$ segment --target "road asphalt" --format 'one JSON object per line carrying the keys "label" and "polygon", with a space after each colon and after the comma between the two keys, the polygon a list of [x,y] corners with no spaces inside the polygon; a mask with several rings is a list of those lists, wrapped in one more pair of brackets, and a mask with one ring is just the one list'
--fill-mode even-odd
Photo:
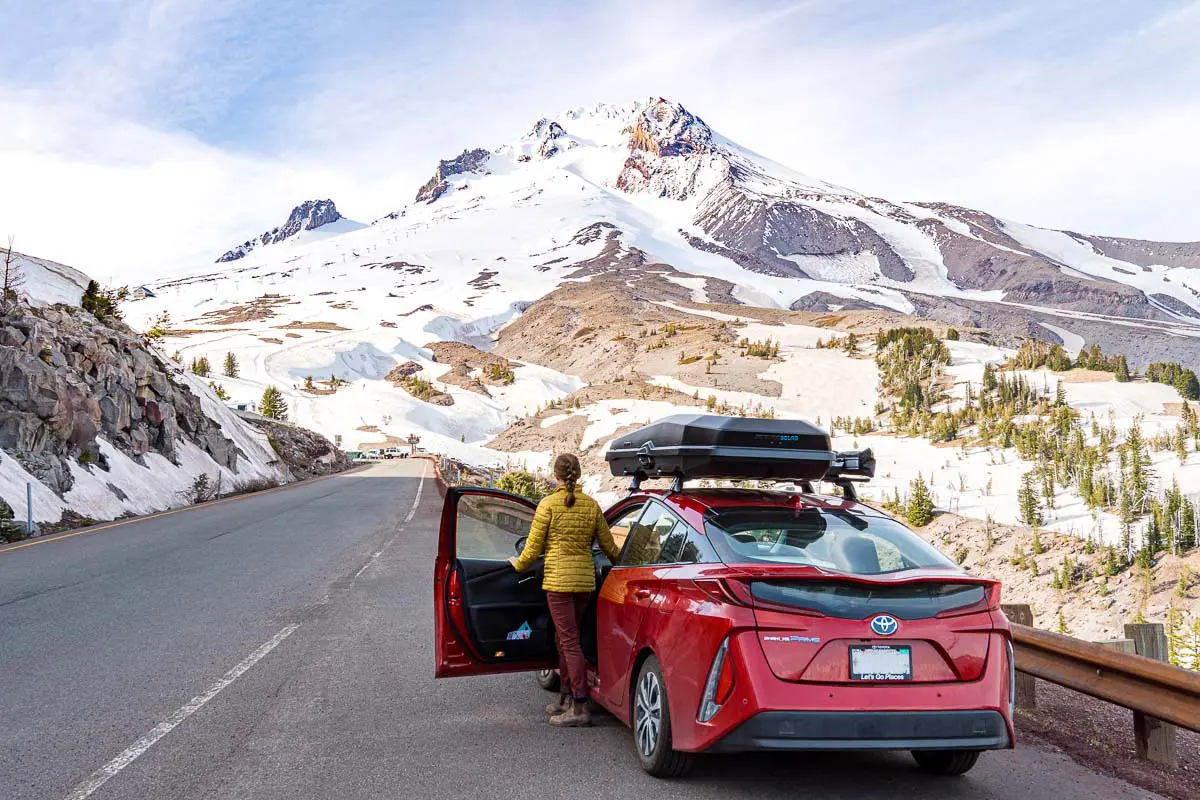
{"label": "road asphalt", "polygon": [[290,800],[380,798],[792,798],[853,799],[934,798],[1087,800],[1153,797],[1145,791],[1086,769],[1060,753],[1032,744],[988,755],[964,778],[938,779],[919,773],[905,754],[803,754],[708,756],[685,780],[666,782],[647,777],[638,766],[629,730],[604,715],[593,729],[559,731],[548,727],[541,709],[550,698],[526,675],[433,680],[432,573],[441,500],[427,461],[401,459],[335,477],[17,549],[0,549],[0,796],[2,800],[154,798]]}

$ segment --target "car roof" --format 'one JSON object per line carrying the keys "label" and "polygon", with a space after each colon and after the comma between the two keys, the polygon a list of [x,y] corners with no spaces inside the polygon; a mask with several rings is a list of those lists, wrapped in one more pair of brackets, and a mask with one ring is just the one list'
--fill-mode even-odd
{"label": "car roof", "polygon": [[866,504],[844,498],[813,493],[791,492],[779,490],[724,488],[686,488],[681,492],[673,492],[663,489],[642,489],[633,496],[655,497],[682,512],[703,515],[706,511],[726,508],[747,507],[810,508],[845,511],[853,511],[879,517],[882,513]]}

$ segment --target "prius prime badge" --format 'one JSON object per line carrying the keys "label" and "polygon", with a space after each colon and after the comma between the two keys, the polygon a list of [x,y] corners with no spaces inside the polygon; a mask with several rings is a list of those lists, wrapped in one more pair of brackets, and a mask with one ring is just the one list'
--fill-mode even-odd
{"label": "prius prime badge", "polygon": [[889,636],[894,634],[898,628],[898,623],[896,619],[889,615],[879,615],[872,619],[870,626],[873,632],[881,636]]}

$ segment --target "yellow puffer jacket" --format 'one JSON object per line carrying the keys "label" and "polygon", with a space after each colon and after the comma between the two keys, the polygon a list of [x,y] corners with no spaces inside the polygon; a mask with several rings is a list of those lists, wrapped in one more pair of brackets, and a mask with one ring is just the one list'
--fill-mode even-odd
{"label": "yellow puffer jacket", "polygon": [[545,550],[543,590],[559,592],[590,592],[595,590],[595,570],[592,549],[593,541],[598,541],[602,550],[610,560],[615,561],[619,553],[604,516],[597,502],[577,489],[575,493],[575,505],[566,507],[567,492],[564,486],[539,502],[524,550],[514,565],[518,572],[526,571]]}

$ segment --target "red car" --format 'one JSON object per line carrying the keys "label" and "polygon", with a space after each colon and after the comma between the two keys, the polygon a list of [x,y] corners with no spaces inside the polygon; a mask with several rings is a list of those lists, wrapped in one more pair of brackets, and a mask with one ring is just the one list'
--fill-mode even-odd
{"label": "red car", "polygon": [[[1010,628],[1000,609],[999,584],[971,576],[896,520],[850,498],[795,492],[736,489],[681,489],[679,482],[667,491],[636,490],[605,513],[622,553],[615,565],[596,552],[597,591],[583,636],[593,699],[632,729],[637,752],[645,771],[659,777],[680,776],[696,753],[762,750],[910,750],[919,767],[941,775],[962,774],[974,766],[982,750],[1012,748],[1014,672]],[[523,498],[483,488],[451,488],[444,504],[435,579],[437,678],[534,670],[545,688],[556,688],[554,636],[538,569],[518,575],[506,561],[523,546],[535,505]]]}

